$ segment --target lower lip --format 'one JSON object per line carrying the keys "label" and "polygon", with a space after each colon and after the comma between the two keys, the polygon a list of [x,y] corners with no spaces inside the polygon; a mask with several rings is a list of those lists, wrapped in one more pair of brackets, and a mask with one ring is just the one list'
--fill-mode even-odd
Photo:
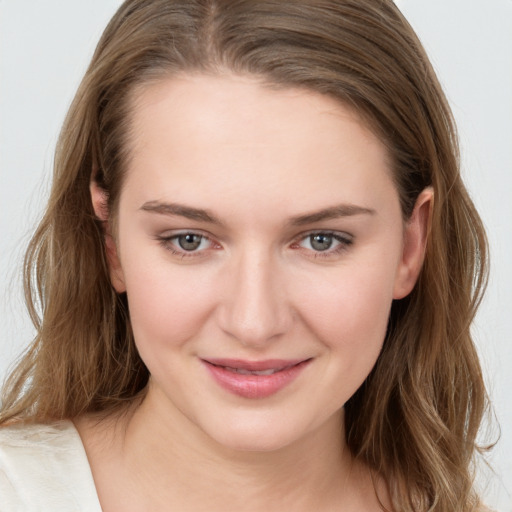
{"label": "lower lip", "polygon": [[269,375],[249,375],[236,373],[228,370],[221,366],[217,366],[207,362],[203,361],[206,367],[215,380],[221,387],[230,392],[241,397],[252,399],[266,398],[278,392],[296,379],[306,366],[309,364],[310,360],[307,360]]}

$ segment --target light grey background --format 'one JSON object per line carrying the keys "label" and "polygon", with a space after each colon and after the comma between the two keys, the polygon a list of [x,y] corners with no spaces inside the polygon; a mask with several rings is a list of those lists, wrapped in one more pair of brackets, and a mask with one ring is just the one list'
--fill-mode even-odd
{"label": "light grey background", "polygon": [[[492,253],[492,272],[490,285],[474,329],[495,411],[501,426],[502,438],[490,459],[496,474],[486,471],[480,479],[486,487],[485,495],[489,504],[504,512],[512,511],[512,289],[512,87],[512,0],[396,0],[423,41],[445,88],[459,126],[463,156],[464,175],[488,230]],[[0,380],[4,377],[14,358],[32,337],[32,328],[24,312],[20,283],[21,258],[30,232],[40,215],[48,191],[54,146],[60,125],[100,34],[112,14],[121,2],[116,0],[0,0],[0,324]]]}

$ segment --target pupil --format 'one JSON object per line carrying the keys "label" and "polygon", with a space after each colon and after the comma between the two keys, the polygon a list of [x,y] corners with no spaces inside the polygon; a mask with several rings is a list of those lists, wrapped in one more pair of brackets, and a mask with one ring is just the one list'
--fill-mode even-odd
{"label": "pupil", "polygon": [[317,235],[311,235],[310,239],[311,245],[315,250],[320,251],[324,251],[330,248],[332,244],[332,236],[323,234],[319,234]]}
{"label": "pupil", "polygon": [[202,237],[201,235],[191,234],[186,234],[178,236],[178,242],[180,246],[183,250],[190,251],[197,249],[201,243]]}

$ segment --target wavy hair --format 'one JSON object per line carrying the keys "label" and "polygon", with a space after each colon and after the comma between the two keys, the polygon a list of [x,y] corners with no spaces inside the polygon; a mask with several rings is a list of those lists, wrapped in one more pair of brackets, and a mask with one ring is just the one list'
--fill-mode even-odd
{"label": "wavy hair", "polygon": [[480,509],[479,499],[473,489],[473,461],[478,449],[475,438],[488,402],[478,359],[469,328],[487,279],[487,243],[482,224],[461,180],[456,133],[449,106],[429,61],[415,33],[391,0],[126,0],[107,26],[66,118],[56,150],[53,185],[46,212],[30,244],[25,261],[25,290],[29,312],[38,332],[34,341],[8,380],[4,392],[0,423],[19,418],[32,422],[75,417],[87,412],[111,411],[144,391],[149,375],[135,348],[125,296],[117,295],[110,284],[102,223],[94,216],[89,191],[92,170],[108,196],[108,207],[114,218],[128,157],[131,99],[138,87],[181,73],[232,73],[256,76],[277,87],[299,87],[333,97],[356,110],[388,149],[404,219],[409,217],[420,191],[431,185],[435,196],[424,265],[415,288],[407,298],[393,302],[386,339],[377,363],[363,385],[346,404],[346,438],[352,454],[387,479],[396,511],[467,512]]}

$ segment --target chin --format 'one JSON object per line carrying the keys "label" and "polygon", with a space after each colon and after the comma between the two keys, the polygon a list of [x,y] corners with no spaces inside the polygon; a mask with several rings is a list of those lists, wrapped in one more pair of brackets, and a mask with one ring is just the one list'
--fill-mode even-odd
{"label": "chin", "polygon": [[270,452],[277,451],[286,447],[295,442],[301,437],[301,433],[290,424],[281,420],[280,422],[270,418],[255,417],[251,414],[252,418],[230,418],[226,417],[222,423],[216,422],[209,425],[198,425],[208,437],[221,447],[230,450],[238,452]]}
{"label": "chin", "polygon": [[237,452],[266,453],[277,452],[293,444],[296,439],[290,439],[290,437],[279,436],[274,433],[250,432],[236,432],[225,437],[217,438],[216,441],[225,448]]}
{"label": "chin", "polygon": [[226,415],[221,423],[214,422],[208,426],[202,425],[203,432],[221,447],[238,452],[259,452],[263,453],[276,452],[299,443],[305,442],[316,430],[322,430],[321,426],[296,418],[282,411],[277,415],[259,410],[259,414],[244,414],[240,414],[235,417]]}

